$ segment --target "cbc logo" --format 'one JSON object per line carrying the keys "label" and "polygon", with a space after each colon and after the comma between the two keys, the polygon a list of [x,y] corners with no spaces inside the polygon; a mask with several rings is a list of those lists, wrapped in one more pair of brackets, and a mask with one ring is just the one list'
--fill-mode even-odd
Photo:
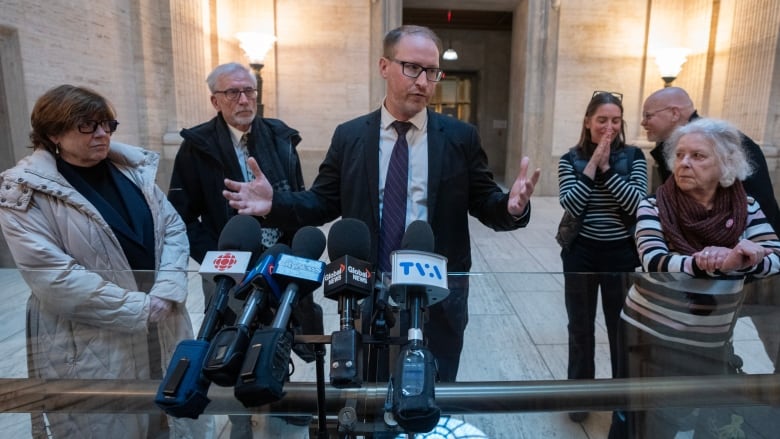
{"label": "cbc logo", "polygon": [[227,254],[222,254],[215,258],[213,264],[217,271],[224,271],[229,269],[238,262],[234,255],[230,253],[225,253]]}

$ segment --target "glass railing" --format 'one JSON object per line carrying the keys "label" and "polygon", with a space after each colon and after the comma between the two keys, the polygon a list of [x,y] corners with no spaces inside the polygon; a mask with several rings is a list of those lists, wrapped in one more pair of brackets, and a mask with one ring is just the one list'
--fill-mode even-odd
{"label": "glass railing", "polygon": [[[708,437],[775,437],[780,423],[780,377],[774,374],[780,351],[780,277],[749,282],[743,287],[710,287],[631,273],[631,283],[642,289],[642,297],[634,297],[633,310],[619,327],[620,378],[613,378],[605,319],[599,302],[595,323],[595,379],[567,380],[569,344],[563,273],[451,273],[449,278],[469,279],[469,319],[456,382],[435,385],[435,402],[442,412],[435,431],[455,437],[535,438],[539,437],[590,438],[607,437],[614,410],[637,424],[638,437],[657,437],[658,431],[680,430],[668,437],[685,438],[707,431]],[[0,344],[0,429],[5,437],[31,437],[31,419],[43,413],[162,413],[155,400],[161,380],[110,380],[36,379],[28,377],[27,302],[31,292],[18,270],[0,270],[0,323],[3,335]],[[391,436],[403,430],[389,427],[386,422],[388,383],[367,380],[359,387],[337,388],[330,384],[330,334],[340,329],[339,302],[323,297],[321,287],[313,295],[324,311],[325,337],[296,336],[298,341],[324,343],[325,353],[309,364],[292,354],[294,368],[280,400],[249,409],[236,399],[233,388],[210,385],[203,417],[213,415],[217,422],[216,437],[229,437],[227,415],[252,413],[257,421],[303,417],[305,425],[288,427],[309,429],[312,437],[324,428],[334,437],[371,434],[389,429]],[[188,308],[196,335],[205,310],[198,273],[189,271]],[[395,328],[387,337],[392,363],[407,334]],[[570,412],[589,412],[589,416],[580,424],[569,419]],[[116,347],[126,342],[126,337],[116,336]],[[374,345],[383,343],[371,335]]]}

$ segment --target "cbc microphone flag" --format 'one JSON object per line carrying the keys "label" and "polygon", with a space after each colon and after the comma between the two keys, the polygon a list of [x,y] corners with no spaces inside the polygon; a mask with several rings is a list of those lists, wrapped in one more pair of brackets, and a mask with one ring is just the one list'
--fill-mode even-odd
{"label": "cbc microphone flag", "polygon": [[212,277],[219,275],[228,276],[235,279],[238,283],[244,277],[252,255],[252,252],[223,250],[221,251],[209,251],[205,256],[199,270],[200,275]]}

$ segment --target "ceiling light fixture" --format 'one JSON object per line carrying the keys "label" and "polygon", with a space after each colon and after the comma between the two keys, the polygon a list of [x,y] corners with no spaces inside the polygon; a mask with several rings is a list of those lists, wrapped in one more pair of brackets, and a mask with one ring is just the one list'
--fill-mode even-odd
{"label": "ceiling light fixture", "polygon": [[[452,47],[451,39],[450,38],[448,47],[442,55],[442,59],[449,61],[454,61],[458,59],[458,55],[456,51]],[[451,10],[448,10],[447,15],[447,19],[448,25],[451,24],[451,20],[452,16]]]}

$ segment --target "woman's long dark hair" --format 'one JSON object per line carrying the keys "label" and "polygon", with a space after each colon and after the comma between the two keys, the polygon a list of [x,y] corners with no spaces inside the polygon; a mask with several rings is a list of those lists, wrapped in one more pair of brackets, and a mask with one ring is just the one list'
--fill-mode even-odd
{"label": "woman's long dark hair", "polygon": [[[590,158],[595,150],[596,145],[592,140],[590,131],[585,124],[586,120],[591,117],[597,111],[600,106],[607,104],[614,104],[620,109],[621,119],[624,113],[621,98],[609,92],[596,92],[593,96],[588,105],[584,116],[581,134],[579,141],[577,144],[578,149],[585,158]],[[621,125],[620,131],[617,136],[613,139],[610,150],[615,151],[625,146],[625,120],[623,119]]]}

